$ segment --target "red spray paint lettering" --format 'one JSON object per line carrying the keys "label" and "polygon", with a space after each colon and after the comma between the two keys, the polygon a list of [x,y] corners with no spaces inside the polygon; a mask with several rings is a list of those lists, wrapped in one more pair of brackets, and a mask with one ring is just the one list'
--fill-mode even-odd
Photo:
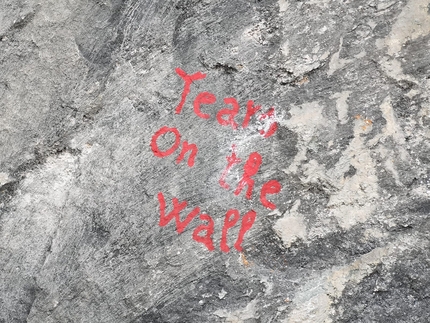
{"label": "red spray paint lettering", "polygon": [[178,233],[182,233],[188,225],[200,212],[199,206],[194,209],[188,214],[184,221],[181,221],[180,216],[180,212],[186,208],[188,203],[185,201],[180,203],[177,198],[173,198],[173,210],[166,215],[166,205],[164,197],[162,193],[158,193],[158,198],[160,205],[160,216],[159,225],[162,227],[166,226],[171,220],[175,219],[176,225],[176,229]]}
{"label": "red spray paint lettering", "polygon": [[281,185],[278,181],[274,180],[269,180],[271,181],[266,182],[263,186],[260,193],[260,201],[263,206],[267,208],[272,210],[276,209],[276,205],[271,202],[267,200],[266,195],[269,194],[276,194],[280,192],[281,190]]}
{"label": "red spray paint lettering", "polygon": [[[150,146],[155,156],[158,157],[162,158],[168,156],[174,152],[178,147],[180,143],[181,136],[179,132],[176,128],[170,128],[166,126],[164,126],[158,130],[152,137]],[[157,143],[157,139],[162,135],[169,133],[169,132],[174,134],[175,136],[175,141],[173,145],[168,149],[165,151],[161,151],[158,146]]]}
{"label": "red spray paint lettering", "polygon": [[[237,130],[238,124],[235,119],[235,118],[239,112],[240,108],[239,104],[236,99],[232,97],[228,97],[223,100],[225,104],[233,105],[231,109],[225,108],[219,110],[216,116],[217,122],[222,126],[231,126],[233,130]],[[207,75],[199,71],[193,74],[188,74],[180,68],[176,68],[175,71],[184,80],[184,88],[181,96],[181,100],[175,110],[175,114],[180,114],[190,92],[192,81],[203,80]],[[196,97],[193,102],[194,113],[199,117],[203,119],[210,119],[210,115],[201,111],[202,104],[214,104],[217,100],[215,94],[208,92],[201,92]],[[260,133],[265,139],[271,136],[277,131],[277,123],[275,119],[274,109],[272,106],[269,111],[260,115],[259,120],[269,119],[270,121],[269,127],[267,131],[261,130]],[[244,129],[248,127],[251,117],[257,113],[261,109],[261,105],[254,106],[254,101],[248,100],[246,108],[246,113],[242,123],[242,128]]]}
{"label": "red spray paint lettering", "polygon": [[254,102],[251,100],[249,100],[247,104],[247,111],[244,119],[242,124],[242,128],[244,128],[248,127],[249,123],[250,120],[253,115],[261,109],[261,106],[255,106],[254,108]]}
{"label": "red spray paint lettering", "polygon": [[[217,115],[217,120],[220,125],[225,126],[231,126],[235,131],[239,125],[235,122],[234,118],[238,113],[240,108],[238,103],[236,99],[231,97],[229,98],[225,98],[223,103],[230,104],[234,107],[231,109],[226,108],[220,110]],[[227,119],[222,118],[226,115]]]}
{"label": "red spray paint lettering", "polygon": [[189,75],[186,72],[179,68],[174,69],[178,75],[184,80],[184,88],[181,96],[181,100],[177,107],[176,106],[175,113],[177,114],[181,113],[183,106],[190,91],[191,85],[193,81],[198,81],[196,80],[204,79],[207,75],[200,72],[199,72]]}
{"label": "red spray paint lettering", "polygon": [[227,211],[226,216],[225,214],[224,224],[222,230],[222,236],[220,245],[220,249],[224,252],[228,252],[231,250],[230,249],[227,244],[227,234],[229,229],[235,226],[238,221],[240,217],[239,211],[234,209]]}
{"label": "red spray paint lettering", "polygon": [[[177,234],[183,233],[186,228],[200,212],[200,208],[196,207],[186,216],[185,220],[181,221],[180,213],[187,207],[188,203],[186,201],[180,202],[175,196],[172,200],[173,209],[168,214],[166,210],[166,204],[164,196],[162,192],[157,193],[160,206],[160,215],[159,226],[164,227],[173,220],[175,220]],[[213,236],[215,224],[211,216],[203,213],[198,217],[201,221],[207,222],[207,224],[201,224],[194,229],[192,237],[195,241],[204,244],[209,251],[213,251],[214,249]],[[224,252],[229,252],[230,248],[227,243],[227,236],[228,230],[235,226],[241,217],[238,210],[232,209],[227,211],[222,231],[222,235],[220,243],[220,249]],[[251,229],[256,217],[256,212],[251,210],[242,217],[241,225],[238,236],[234,245],[235,249],[242,252],[242,244],[245,234]]]}
{"label": "red spray paint lettering", "polygon": [[[206,246],[209,251],[212,251],[216,248],[214,248],[212,236],[214,232],[214,222],[212,218],[208,215],[206,214],[201,214],[200,216],[200,220],[209,222],[208,223],[207,225],[203,224],[202,224],[195,228],[192,235],[193,239],[197,242],[202,243]],[[200,233],[205,231],[207,233],[203,236],[201,236]]]}
{"label": "red spray paint lettering", "polygon": [[[150,143],[151,149],[156,157],[163,158],[168,156],[175,152],[179,146],[181,140],[181,136],[177,128],[171,128],[164,126],[158,130],[153,136]],[[182,144],[182,149],[176,160],[177,165],[184,159],[187,152],[190,152],[187,164],[189,167],[193,167],[194,165],[195,158],[198,152],[198,147],[194,144],[189,144],[186,140]],[[172,133],[175,137],[175,141],[170,148],[165,151],[161,151],[157,143],[158,138],[163,135],[168,133]]]}
{"label": "red spray paint lettering", "polygon": [[209,92],[202,92],[197,95],[197,96],[194,101],[193,105],[195,114],[201,118],[205,119],[209,119],[211,115],[204,113],[202,113],[200,109],[202,104],[212,104],[216,102],[216,98],[215,95]]}
{"label": "red spray paint lettering", "polygon": [[[157,197],[160,205],[159,227],[164,227],[173,221],[178,234],[182,234],[197,216],[201,223],[193,229],[192,237],[196,242],[201,243],[211,252],[215,249],[213,239],[215,228],[215,223],[211,216],[200,212],[200,208],[196,207],[185,216],[183,221],[180,214],[187,208],[187,201],[180,202],[176,197],[173,198],[171,211],[167,213],[164,195],[160,192]],[[236,226],[240,222],[240,226],[237,238],[233,245],[239,252],[243,251],[242,245],[245,234],[251,229],[256,219],[256,212],[252,210],[248,212],[241,218],[238,210],[231,209],[226,212],[221,232],[220,249],[223,253],[231,251],[228,242],[229,230]],[[162,158],[172,155],[181,146],[181,135],[177,128],[162,126],[151,138],[150,147],[155,157]],[[257,152],[251,152],[243,167],[243,174],[234,192],[237,197],[246,186],[245,197],[251,200],[255,182],[253,178],[258,172],[262,163],[262,156]],[[239,126],[236,118],[240,110],[240,105],[234,97],[228,97],[223,99],[224,104],[232,106],[220,109],[216,115],[216,119],[219,125],[237,130]],[[194,81],[206,79],[206,74],[199,72],[188,74],[180,68],[175,68],[176,73],[185,81],[180,101],[175,109],[175,114],[181,114]],[[193,111],[201,119],[211,119],[210,114],[203,112],[204,105],[215,104],[218,100],[213,93],[204,91],[197,94],[193,101]],[[281,190],[281,184],[275,180],[270,180],[261,187],[259,199],[262,205],[267,208],[272,210],[276,208],[275,204],[267,199],[267,195],[278,194]],[[186,141],[182,141],[182,147],[175,161],[177,165],[188,155],[187,165],[193,168],[198,151],[197,145]],[[275,117],[275,110],[272,106],[268,111],[256,117],[260,120],[270,121],[265,130],[260,130],[260,134],[265,138],[272,136],[276,131],[278,126]],[[226,182],[226,177],[233,166],[242,162],[236,152],[236,146],[232,145],[232,154],[226,157],[227,165],[223,171],[219,180],[220,186],[226,189],[231,189]],[[246,112],[240,128],[244,129],[248,127],[252,117],[261,109],[261,105],[255,105],[254,100],[248,100],[246,107]],[[159,138],[165,135],[174,135],[174,141],[169,148],[162,150],[158,144]]]}
{"label": "red spray paint lettering", "polygon": [[267,132],[263,131],[265,130],[260,130],[260,134],[263,135],[264,138],[267,138],[271,136],[276,132],[277,128],[277,123],[275,120],[275,112],[274,107],[273,107],[269,109],[269,111],[259,116],[260,121],[261,120],[268,119],[270,120],[269,128]]}
{"label": "red spray paint lettering", "polygon": [[256,212],[252,210],[250,211],[244,215],[241,221],[241,226],[239,231],[238,238],[233,246],[240,252],[244,251],[243,250],[241,245],[243,241],[245,233],[250,230],[254,223],[256,218]]}
{"label": "red spray paint lettering", "polygon": [[245,185],[249,186],[246,192],[246,198],[251,199],[253,189],[254,185],[254,181],[251,177],[257,173],[262,162],[262,157],[258,152],[254,152],[250,154],[250,155],[244,166],[244,173],[234,193],[235,195],[239,195]]}
{"label": "red spray paint lettering", "polygon": [[[244,187],[247,186],[247,189],[245,197],[248,199],[251,199],[254,186],[254,181],[253,176],[256,175],[262,163],[262,159],[261,155],[257,152],[252,152],[245,163],[242,177],[234,193],[236,196],[240,194]],[[270,180],[263,185],[260,192],[260,201],[263,206],[269,209],[276,209],[276,205],[269,201],[268,201],[266,196],[269,194],[276,194],[280,192],[282,187],[278,181],[274,180]],[[230,187],[225,181],[227,175],[230,169],[236,164],[240,163],[242,161],[236,156],[235,145],[232,145],[232,151],[233,149],[232,155],[226,158],[228,163],[221,176],[219,180],[220,186],[228,190]]]}
{"label": "red spray paint lettering", "polygon": [[229,189],[230,187],[225,181],[227,175],[230,169],[236,164],[240,163],[241,161],[241,159],[237,158],[236,153],[236,146],[234,145],[232,145],[232,155],[226,157],[228,163],[226,168],[224,170],[219,181],[220,186],[226,189]]}

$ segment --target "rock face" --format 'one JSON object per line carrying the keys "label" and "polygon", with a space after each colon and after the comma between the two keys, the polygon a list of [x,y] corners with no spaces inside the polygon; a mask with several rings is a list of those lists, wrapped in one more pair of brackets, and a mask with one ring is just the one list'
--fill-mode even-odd
{"label": "rock face", "polygon": [[283,322],[287,323],[362,322],[428,322],[430,315],[430,218],[430,8],[428,0],[260,1],[57,0],[31,1],[1,0],[0,23],[0,322],[106,322]]}

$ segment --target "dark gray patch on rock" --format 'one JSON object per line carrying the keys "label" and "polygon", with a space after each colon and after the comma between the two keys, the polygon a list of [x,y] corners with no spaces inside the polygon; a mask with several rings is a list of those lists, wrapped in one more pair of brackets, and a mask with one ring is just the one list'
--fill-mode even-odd
{"label": "dark gray patch on rock", "polygon": [[[421,257],[425,250],[421,249],[409,251],[390,268],[383,265],[377,267],[372,274],[365,278],[361,283],[356,286],[350,286],[344,292],[342,300],[338,305],[338,309],[344,309],[349,308],[350,310],[345,311],[336,319],[340,322],[367,322],[371,321],[384,322],[426,322],[429,315],[428,300],[430,294],[428,276],[429,278],[429,262]],[[390,310],[387,311],[382,304],[390,304]]]}

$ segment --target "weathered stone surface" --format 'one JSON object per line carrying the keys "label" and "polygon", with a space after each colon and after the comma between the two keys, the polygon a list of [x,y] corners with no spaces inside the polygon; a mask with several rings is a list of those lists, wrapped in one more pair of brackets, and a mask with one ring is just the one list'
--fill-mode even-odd
{"label": "weathered stone surface", "polygon": [[[427,0],[391,1],[358,0],[334,1],[239,1],[67,0],[23,1],[1,0],[0,23],[0,322],[289,322],[428,322],[430,315],[429,213],[430,207],[430,7]],[[173,198],[189,202],[182,219],[197,206],[214,220],[213,252],[192,238],[195,228],[206,223],[197,217],[178,235],[174,221],[160,227],[160,191],[170,212]],[[225,215],[228,209],[237,209],[242,217],[252,209],[257,215],[251,229],[245,234],[241,253],[233,246],[239,234],[240,221],[228,231],[227,244],[232,250],[223,253],[220,244]],[[178,128],[182,145],[171,155],[159,159],[151,149],[151,139],[162,126]],[[254,151],[263,157],[251,198],[233,194],[244,172],[244,164]],[[219,125],[216,115],[230,96],[239,102],[238,129]],[[180,114],[175,114],[185,84],[175,68],[189,73],[204,72],[207,78],[194,81]],[[260,203],[260,189],[268,180],[278,180],[283,190],[267,197],[277,206],[271,211]],[[184,140],[199,147],[193,168],[176,161]],[[200,108],[211,117],[205,120],[194,113],[193,101],[200,92],[212,92],[218,101]],[[231,189],[221,187],[219,181],[234,148],[241,162],[232,166],[224,179]],[[263,107],[243,128],[248,99]],[[172,133],[156,140],[163,151],[175,141]],[[259,131],[267,132],[275,120],[278,129],[266,139]],[[274,117],[257,118],[274,106]]]}

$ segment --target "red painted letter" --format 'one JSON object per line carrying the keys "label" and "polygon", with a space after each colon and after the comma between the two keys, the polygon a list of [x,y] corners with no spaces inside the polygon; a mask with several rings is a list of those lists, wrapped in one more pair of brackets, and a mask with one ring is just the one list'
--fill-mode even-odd
{"label": "red painted letter", "polygon": [[226,157],[228,163],[227,166],[222,173],[221,177],[219,181],[220,186],[226,189],[229,189],[230,187],[225,181],[225,179],[229,171],[233,166],[234,165],[240,163],[241,161],[236,155],[236,146],[234,145],[232,145],[232,155]]}
{"label": "red painted letter", "polygon": [[250,155],[244,166],[244,172],[243,176],[238,185],[234,193],[235,195],[239,195],[245,185],[249,185],[246,193],[246,199],[251,199],[254,184],[254,180],[250,177],[257,173],[262,162],[262,157],[258,152],[254,152],[250,154]]}
{"label": "red painted letter", "polygon": [[200,72],[197,72],[191,75],[189,75],[184,71],[180,68],[176,68],[175,70],[178,75],[184,80],[184,89],[182,94],[180,103],[178,105],[175,110],[175,113],[178,114],[180,113],[186,100],[187,96],[189,93],[192,82],[197,80],[204,79],[207,75]]}
{"label": "red painted letter", "polygon": [[[238,124],[234,121],[235,116],[238,114],[239,110],[239,105],[236,99],[231,97],[232,98],[225,98],[224,101],[226,104],[230,104],[234,107],[231,109],[221,109],[217,114],[217,120],[219,124],[223,126],[227,126],[231,125],[234,130],[237,129]],[[227,119],[223,119],[224,114],[225,115],[229,115]]]}
{"label": "red painted letter", "polygon": [[176,224],[177,228],[176,229],[178,233],[182,233],[188,225],[200,212],[200,208],[198,207],[196,207],[188,214],[184,221],[181,221],[180,218],[179,214],[177,215],[176,220]]}
{"label": "red painted letter", "polygon": [[[228,230],[234,226],[238,221],[240,217],[239,212],[239,211],[235,209],[230,209],[232,210],[228,210],[225,216],[224,223],[222,230],[222,235],[220,245],[220,247],[223,252],[229,252],[230,249],[227,244],[227,234]],[[233,216],[232,218],[230,217]]]}
{"label": "red painted letter", "polygon": [[193,105],[195,114],[201,118],[205,119],[209,119],[211,115],[203,113],[200,111],[201,104],[212,104],[216,102],[216,98],[215,95],[209,92],[202,92],[197,95],[197,96],[194,101]]}
{"label": "red painted letter", "polygon": [[247,112],[245,116],[244,120],[242,124],[242,128],[246,128],[248,126],[251,116],[261,109],[261,106],[257,106],[253,107],[254,103],[252,100],[249,100],[247,104]]}
{"label": "red painted letter", "polygon": [[242,249],[241,244],[242,244],[245,233],[251,228],[256,218],[256,212],[252,210],[251,210],[243,216],[241,223],[241,227],[239,232],[237,241],[235,242],[234,247],[240,252],[242,252]]}
{"label": "red painted letter", "polygon": [[194,144],[188,144],[187,140],[182,143],[182,149],[179,155],[176,160],[177,165],[178,164],[184,159],[185,155],[188,151],[191,151],[189,155],[188,162],[187,162],[189,167],[193,167],[196,154],[197,154],[198,150],[197,146]]}
{"label": "red painted letter", "polygon": [[267,200],[266,195],[269,194],[275,194],[279,193],[281,189],[281,185],[278,181],[274,180],[269,180],[271,181],[266,182],[262,187],[260,195],[260,200],[263,206],[269,209],[274,210],[277,206],[271,202]]}
{"label": "red painted letter", "polygon": [[187,202],[186,201],[179,203],[178,199],[177,198],[173,198],[173,209],[170,213],[166,215],[166,209],[165,211],[166,205],[165,200],[163,195],[161,191],[158,194],[158,198],[160,205],[160,215],[159,226],[163,227],[167,225],[173,218],[179,217],[179,213],[186,208],[187,204]]}
{"label": "red painted letter", "polygon": [[271,120],[268,131],[266,132],[263,130],[260,131],[260,134],[265,138],[269,137],[275,133],[277,129],[277,123],[274,119],[274,113],[275,111],[273,107],[269,109],[269,111],[259,116],[259,119],[262,120],[267,119],[267,118]]}
{"label": "red painted letter", "polygon": [[[214,222],[212,218],[208,215],[206,214],[201,214],[200,216],[200,220],[205,221],[209,222],[208,223],[207,225],[202,224],[197,227],[193,232],[192,238],[197,242],[203,243],[206,246],[209,251],[213,251],[214,247],[212,237],[214,230]],[[206,231],[206,234],[203,236],[198,235],[203,231]]]}
{"label": "red painted letter", "polygon": [[177,198],[173,198],[173,209],[170,213],[166,215],[166,209],[165,211],[166,205],[165,200],[163,194],[158,192],[158,197],[160,205],[160,215],[159,226],[163,227],[167,225],[175,217],[176,226],[176,230],[178,233],[182,233],[188,225],[193,219],[196,216],[200,213],[200,209],[201,208],[197,207],[192,211],[188,214],[184,221],[180,221],[180,212],[184,210],[187,205],[187,201],[179,202]]}
{"label": "red painted letter", "polygon": [[[176,128],[170,128],[166,126],[164,126],[158,130],[152,137],[150,145],[153,152],[156,157],[158,157],[162,158],[168,156],[174,152],[178,147],[180,143],[181,136],[179,132]],[[168,150],[164,151],[164,152],[160,150],[157,144],[157,140],[159,136],[166,134],[166,133],[170,132],[174,134],[175,136],[175,143]]]}

